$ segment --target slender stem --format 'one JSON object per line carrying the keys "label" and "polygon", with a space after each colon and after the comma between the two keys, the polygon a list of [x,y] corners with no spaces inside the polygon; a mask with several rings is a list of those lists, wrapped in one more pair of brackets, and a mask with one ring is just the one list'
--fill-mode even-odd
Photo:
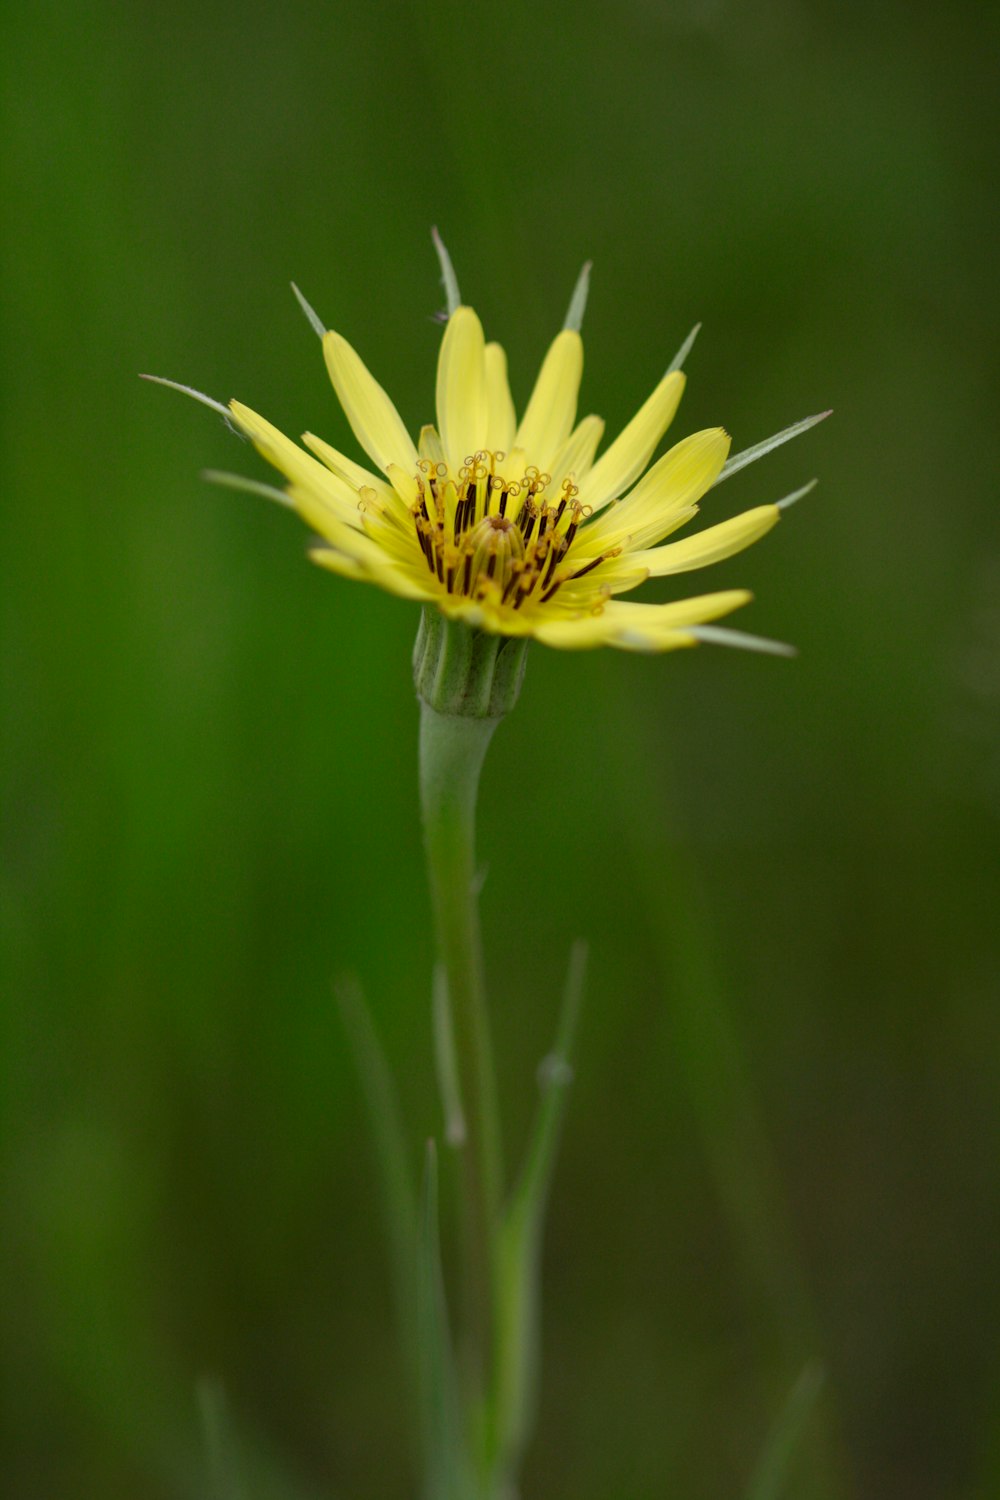
{"label": "slender stem", "polygon": [[453,1031],[455,1071],[464,1134],[454,1142],[461,1156],[463,1195],[466,1352],[472,1397],[483,1397],[493,1348],[493,1258],[502,1191],[501,1143],[492,1052],[485,995],[477,896],[474,842],[475,808],[481,767],[498,719],[445,714],[421,703],[420,781],[425,840],[439,959],[446,978],[447,1016]]}

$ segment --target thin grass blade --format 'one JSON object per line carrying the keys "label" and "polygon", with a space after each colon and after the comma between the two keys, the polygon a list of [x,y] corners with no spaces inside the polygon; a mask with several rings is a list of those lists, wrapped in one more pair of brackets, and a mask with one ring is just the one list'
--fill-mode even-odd
{"label": "thin grass blade", "polygon": [[244,1484],[230,1426],[225,1396],[220,1384],[204,1378],[199,1384],[197,1394],[208,1469],[209,1500],[248,1500],[247,1490]]}
{"label": "thin grass blade", "polygon": [[824,1381],[824,1370],[818,1362],[812,1362],[806,1365],[791,1390],[768,1438],[749,1488],[745,1500],[780,1500],[785,1493],[790,1466],[808,1419],[814,1409]]}
{"label": "thin grass blade", "polygon": [[451,1343],[440,1250],[437,1155],[433,1140],[427,1142],[417,1247],[416,1307],[421,1399],[421,1419],[425,1467],[425,1500],[465,1500],[472,1491],[466,1487],[466,1468],[462,1454],[458,1386]]}
{"label": "thin grass blade", "polygon": [[[206,1377],[198,1382],[197,1399],[202,1430],[207,1478],[201,1476],[189,1493],[199,1500],[319,1500],[319,1491],[292,1479],[276,1456],[233,1418],[223,1387],[217,1380]],[[337,1500],[327,1487],[325,1500]]]}

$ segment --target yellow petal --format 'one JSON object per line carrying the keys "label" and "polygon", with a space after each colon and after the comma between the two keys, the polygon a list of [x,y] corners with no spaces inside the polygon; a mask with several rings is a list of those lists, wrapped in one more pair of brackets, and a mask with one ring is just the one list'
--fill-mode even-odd
{"label": "yellow petal", "polygon": [[632,564],[647,567],[651,576],[664,576],[706,566],[734,555],[765,535],[779,521],[781,513],[776,505],[764,505],[750,510],[683,540],[660,547],[636,552],[629,550],[622,555]]}
{"label": "yellow petal", "polygon": [[729,435],[722,428],[712,428],[689,436],[669,450],[622,501],[611,510],[606,510],[581,533],[581,551],[593,555],[609,546],[627,542],[634,549],[651,545],[670,531],[676,513],[694,506],[713,484],[725,461],[730,445]]}
{"label": "yellow petal", "polygon": [[526,410],[516,434],[515,443],[529,454],[529,461],[545,471],[572,431],[583,364],[583,346],[579,334],[571,330],[563,330],[554,340],[547,353]]}
{"label": "yellow petal", "polygon": [[418,450],[420,458],[426,458],[435,465],[446,462],[443,446],[437,430],[432,424],[426,424],[421,428],[418,441]]}
{"label": "yellow petal", "polygon": [[467,457],[485,446],[487,432],[487,406],[484,334],[479,320],[472,308],[461,306],[450,316],[443,337],[438,361],[436,398],[438,426],[447,461],[455,474],[464,464]]}
{"label": "yellow petal", "polygon": [[584,615],[576,619],[547,621],[536,626],[535,635],[545,643],[567,649],[585,649],[608,645],[631,650],[664,651],[697,643],[695,636],[684,636],[685,629],[720,617],[748,602],[752,596],[744,590],[729,590],[663,605],[646,605],[615,601],[610,602],[600,615]]}
{"label": "yellow petal", "polygon": [[316,502],[341,522],[355,527],[359,525],[356,495],[345,481],[331,472],[253,410],[236,401],[231,401],[229,410],[235,423],[252,441],[264,458],[295,484],[307,487],[314,495]]}
{"label": "yellow petal", "polygon": [[684,389],[685,377],[681,371],[675,371],[665,376],[641,408],[597,462],[581,487],[580,500],[596,510],[624,493],[642,472],[674,416]]}
{"label": "yellow petal", "polygon": [[310,547],[308,555],[310,559],[332,572],[342,576],[361,581],[373,581],[362,564],[352,557],[337,551],[331,546],[317,546]]}
{"label": "yellow petal", "polygon": [[594,649],[609,643],[609,627],[603,616],[584,615],[573,619],[544,620],[535,627],[534,634],[537,639],[547,645],[561,649],[577,650]]}
{"label": "yellow petal", "polygon": [[339,400],[358,441],[382,472],[392,461],[409,470],[416,466],[416,450],[394,405],[355,351],[338,333],[331,331],[324,336],[323,349],[329,374]]}
{"label": "yellow petal", "polygon": [[[402,498],[403,493],[395,481],[395,475],[405,475],[410,476],[411,472],[390,464],[387,468],[388,483],[380,476],[373,475],[312,433],[305,433],[302,440],[335,476],[344,480],[354,494],[356,506],[361,492],[369,491],[374,493],[381,506],[389,510],[401,521],[409,521],[408,509]],[[410,481],[415,491],[415,479]]]}
{"label": "yellow petal", "polygon": [[[578,610],[590,603],[599,602],[611,595],[627,592],[639,586],[650,577],[649,569],[644,566],[633,567],[627,552],[583,577],[575,580],[568,577],[550,603],[542,607],[546,610],[557,609]],[[561,573],[567,578],[561,567],[554,576],[558,579]]]}
{"label": "yellow petal", "polygon": [[[610,618],[606,614],[543,623],[537,626],[534,633],[544,644],[562,649],[581,650],[610,646],[629,650],[659,652],[696,644],[694,636],[686,636],[676,629],[658,628],[638,620]],[[639,606],[622,606],[634,609]]]}
{"label": "yellow petal", "polygon": [[320,566],[344,576],[374,583],[388,592],[412,600],[426,600],[434,597],[435,590],[428,573],[425,585],[416,574],[390,562],[376,558],[359,559],[344,553],[335,547],[315,546],[309,550],[309,557]]}
{"label": "yellow petal", "polygon": [[730,589],[662,604],[639,604],[615,601],[608,605],[605,613],[628,629],[638,623],[647,628],[679,629],[717,619],[750,602],[753,596],[748,590]]}
{"label": "yellow petal", "polygon": [[409,508],[417,494],[416,479],[411,470],[404,470],[393,464],[388,465],[386,472],[389,482],[369,472],[311,433],[303,435],[304,442],[334,474],[344,479],[354,493],[355,505],[363,514],[371,509],[361,498],[367,494],[374,495],[378,510],[394,517],[397,526],[405,529],[412,539],[412,519]]}
{"label": "yellow petal", "polygon": [[513,443],[516,427],[516,414],[509,386],[506,353],[499,343],[491,342],[485,346],[485,374],[488,412],[486,445],[491,451],[508,453]]}
{"label": "yellow petal", "polygon": [[380,490],[389,488],[381,476],[374,475],[361,465],[355,462],[312,433],[307,432],[302,435],[302,441],[324,464],[333,473],[342,479],[355,490],[367,487]]}
{"label": "yellow petal", "polygon": [[603,419],[591,414],[580,422],[552,462],[551,471],[556,492],[564,478],[571,476],[581,489],[603,434],[605,425]]}

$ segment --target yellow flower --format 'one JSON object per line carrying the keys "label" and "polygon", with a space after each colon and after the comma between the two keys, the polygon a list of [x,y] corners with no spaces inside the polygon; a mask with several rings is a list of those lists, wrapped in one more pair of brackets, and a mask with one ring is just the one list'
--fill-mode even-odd
{"label": "yellow flower", "polygon": [[[435,606],[445,615],[492,633],[534,637],[550,646],[573,649],[609,645],[632,650],[664,651],[709,639],[781,652],[785,647],[708,625],[750,600],[749,592],[732,589],[664,604],[622,602],[616,597],[651,578],[689,571],[731,556],[766,534],[803,489],[775,504],[761,505],[679,541],[664,541],[698,514],[699,502],[724,476],[820,419],[812,417],[729,462],[730,438],[721,426],[693,433],[647,467],[676,411],[686,380],[678,366],[691,340],[630,422],[598,458],[605,423],[594,414],[575,420],[584,358],[579,326],[586,297],[586,267],[565,326],[550,347],[520,421],[508,385],[506,356],[500,344],[487,341],[474,309],[460,304],[447,254],[439,244],[451,308],[441,343],[437,372],[436,425],[424,426],[414,443],[390,398],[345,338],[325,328],[302,300],[321,338],[326,365],[340,404],[372,467],[363,467],[310,432],[297,445],[249,407],[233,400],[226,414],[288,482],[284,493],[247,485],[290,502],[320,539],[309,551],[316,563],[344,576],[374,583],[397,595]],[[225,483],[240,484],[235,476],[215,475]]]}

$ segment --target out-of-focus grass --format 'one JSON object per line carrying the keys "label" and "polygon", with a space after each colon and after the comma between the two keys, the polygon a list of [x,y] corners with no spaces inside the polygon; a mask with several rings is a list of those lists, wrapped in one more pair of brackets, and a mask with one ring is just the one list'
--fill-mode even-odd
{"label": "out-of-focus grass", "polygon": [[134,379],[147,368],[350,443],[287,280],[360,346],[414,425],[429,416],[439,296],[427,230],[441,224],[467,295],[506,344],[521,399],[584,256],[595,257],[584,398],[615,426],[632,413],[693,321],[705,320],[677,430],[725,421],[739,447],[828,404],[836,418],[718,492],[723,513],[823,480],[767,542],[705,578],[755,588],[745,626],[799,643],[793,665],[700,651],[660,661],[533,652],[522,703],[493,746],[483,792],[484,918],[512,1143],[527,1131],[569,941],[586,933],[594,968],[549,1232],[543,1409],[524,1493],[574,1499],[740,1493],[804,1358],[822,1357],[829,1377],[793,1470],[798,1497],[987,1495],[994,1475],[998,1039],[993,996],[997,894],[995,286],[987,244],[993,126],[988,64],[996,21],[971,4],[943,14],[760,0],[744,5],[517,6],[477,17],[451,0],[368,8],[311,4],[253,14],[214,2],[138,10],[54,0],[12,14],[4,50],[4,586],[3,886],[4,1490],[28,1500],[200,1493],[196,1384],[217,1378],[244,1428],[308,1491],[362,1497],[409,1495],[403,1402],[367,1142],[329,980],[347,968],[362,974],[398,1075],[415,1146],[438,1127],[429,1043],[430,948],[417,823],[411,610],[306,567],[301,532],[277,511],[198,485],[201,466],[258,469],[212,416]]}

